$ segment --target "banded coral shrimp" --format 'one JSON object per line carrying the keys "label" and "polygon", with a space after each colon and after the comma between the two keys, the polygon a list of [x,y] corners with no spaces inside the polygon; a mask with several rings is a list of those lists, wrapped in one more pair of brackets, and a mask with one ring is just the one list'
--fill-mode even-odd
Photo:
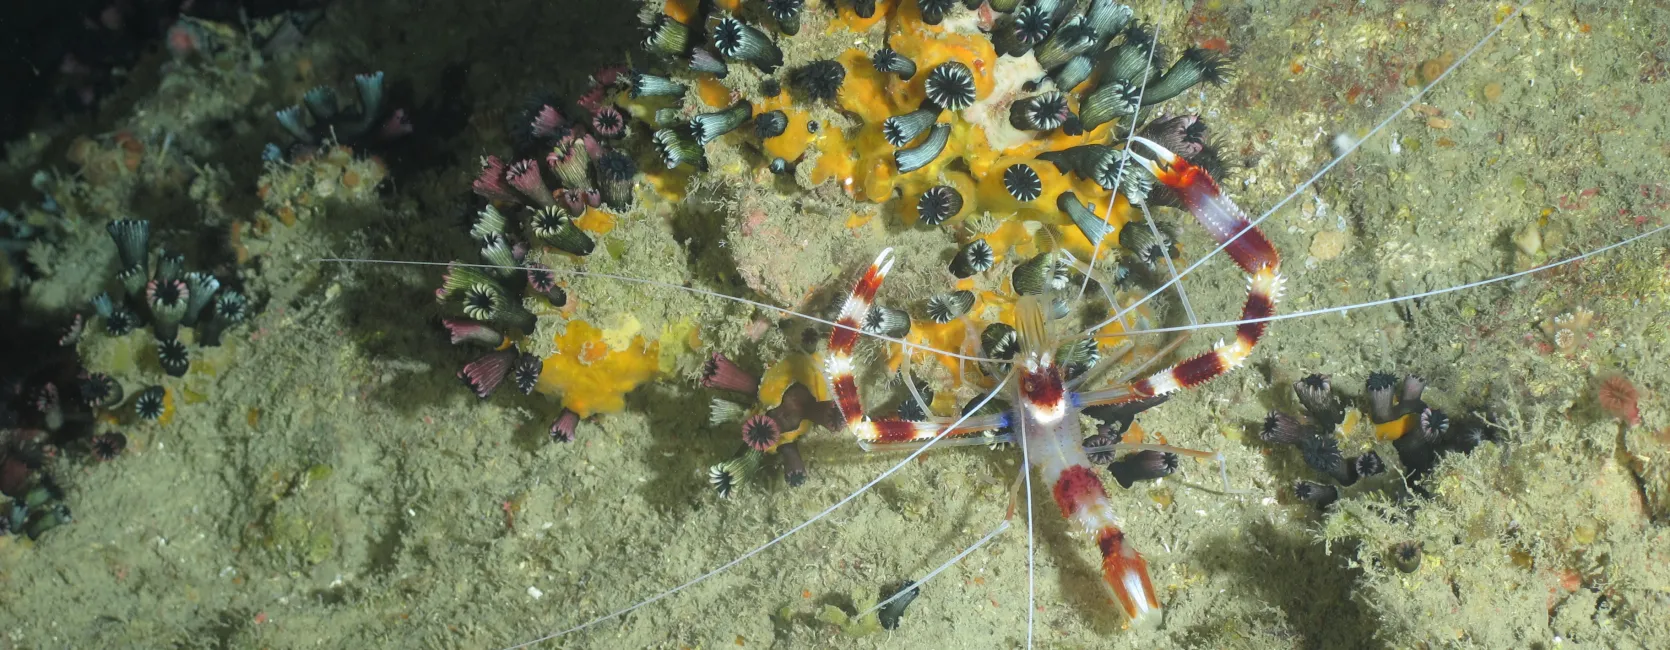
{"label": "banded coral shrimp", "polygon": [[[995,520],[1001,513],[989,512],[984,520],[970,514],[952,531],[940,529],[922,535],[914,531],[936,513],[922,511],[943,507],[947,493],[972,493],[961,507],[970,510],[976,502],[994,511],[1007,494],[1004,478],[1014,470],[986,471],[995,481],[983,487],[966,476],[980,472],[978,464],[955,454],[939,454],[921,470],[927,475],[911,480],[916,467],[895,476],[901,492],[884,508],[864,510],[861,501],[851,504],[861,510],[842,514],[830,537],[815,539],[792,538],[771,552],[789,557],[743,578],[732,574],[718,577],[679,596],[686,608],[670,618],[653,612],[658,606],[634,611],[612,638],[597,636],[596,645],[640,645],[671,644],[683,639],[727,640],[731,633],[752,644],[774,635],[765,622],[733,619],[738,609],[768,608],[799,597],[815,586],[821,591],[811,597],[828,597],[822,590],[839,591],[844,588],[865,588],[900,575],[921,574],[988,529],[982,522]],[[1133,535],[1147,535],[1146,553],[1168,557],[1163,572],[1169,572],[1178,588],[1169,592],[1174,620],[1234,623],[1238,631],[1268,634],[1277,639],[1295,627],[1317,624],[1316,603],[1295,602],[1278,589],[1262,585],[1249,574],[1257,557],[1275,563],[1276,568],[1302,572],[1311,570],[1293,557],[1322,563],[1295,532],[1281,532],[1283,526],[1297,531],[1297,525],[1267,503],[1254,506],[1195,496],[1187,491],[1163,491],[1148,498],[1169,501],[1152,512],[1126,509]],[[932,583],[898,635],[901,643],[947,637],[942,620],[956,615],[954,625],[964,645],[981,648],[996,638],[995,645],[1020,645],[1023,616],[1014,603],[1026,589],[1012,567],[1023,566],[1022,549],[1009,538],[1007,542],[984,547],[955,570],[965,573],[963,590],[947,588],[944,582]],[[1054,544],[1063,549],[1057,557],[1041,552],[1039,576],[1058,574],[1066,586],[1045,584],[1041,594],[1043,628],[1054,634],[1046,643],[1087,642],[1114,631],[1118,625],[1098,620],[1093,612],[1106,611],[1104,604],[1083,594],[1100,594],[1093,571],[1072,559],[1083,552],[1083,542],[1065,538],[1064,528],[1052,528],[1046,516],[1039,521],[1046,548]],[[679,545],[679,526],[692,523],[675,515],[652,517],[658,528],[627,536],[634,549],[654,549],[661,558],[693,555],[716,539],[732,539],[735,520],[760,516],[777,517],[773,531],[803,521],[807,512],[815,512],[828,504],[830,494],[848,494],[850,489],[832,489],[814,494],[773,495],[773,502],[743,506],[730,512],[698,538],[697,546]],[[1236,393],[1255,394],[1266,380],[1244,370],[1210,387],[1212,396],[1194,399],[1211,401],[1192,416],[1181,415],[1189,410],[1175,404],[1159,413],[1156,428],[1168,432],[1182,445],[1199,440],[1212,441],[1198,446],[1220,449],[1231,456],[1231,464],[1243,472],[1257,463],[1254,455],[1212,435],[1236,427],[1211,421],[1222,416],[1225,421],[1246,420],[1245,409],[1235,409]],[[1368,326],[1353,321],[1329,325],[1353,334],[1322,333],[1320,337],[1355,337],[1365,330],[1379,339],[1347,347],[1350,352],[1329,351],[1328,355],[1285,360],[1280,353],[1313,348],[1319,336],[1297,332],[1285,335],[1276,327],[1263,353],[1280,362],[1335,369],[1351,369],[1360,359],[1384,361],[1397,353],[1384,350],[1392,345],[1384,329],[1408,329],[1390,336],[1417,336],[1403,318],[1383,309]],[[679,584],[702,569],[684,571],[647,561],[647,553],[629,552],[630,560],[615,560],[609,569],[598,569],[583,581],[587,586],[616,570],[613,580],[641,587],[641,582],[659,585]],[[1336,289],[1328,279],[1295,270],[1295,283],[1308,282],[1308,287],[1290,287],[1295,295],[1312,298],[1313,303],[1295,305],[1302,312],[1315,305],[1334,305],[1333,299],[1377,290],[1382,281],[1346,282],[1349,292]],[[1474,256],[1433,253],[1452,272],[1483,266],[1480,275],[1496,275],[1501,264],[1479,264]],[[1227,291],[1215,304],[1212,294],[1191,295],[1202,314],[1232,313],[1237,291]],[[1385,268],[1403,270],[1416,268],[1407,248],[1392,240],[1375,253],[1386,255]],[[553,611],[566,610],[547,601],[526,605],[528,615],[553,630],[563,625],[550,626]],[[696,562],[705,567],[716,565],[753,545],[739,540],[721,551],[696,555],[714,562]],[[1169,640],[1177,644],[1204,643],[1213,638],[1211,630],[1185,627]],[[771,604],[737,603],[730,596],[747,591],[737,581],[763,586],[757,588]],[[1255,622],[1260,608],[1274,602],[1285,608],[1279,621]],[[1430,307],[1404,314],[1410,319],[1441,318],[1432,314],[1439,310]],[[792,639],[820,638],[804,628],[785,632]],[[1268,597],[1264,604],[1249,606],[1243,601],[1248,593]],[[1296,238],[1273,233],[1282,248],[1299,251],[1305,246],[1281,246]],[[873,460],[861,463],[866,480],[875,475]],[[590,516],[613,517],[617,515],[606,505]],[[1275,201],[1260,202],[1243,194],[1238,197],[1243,204],[1264,205]],[[589,610],[604,613],[614,611],[608,604],[592,604]],[[1422,346],[1450,340],[1446,335],[1419,342]],[[902,559],[901,548],[924,551]],[[1225,545],[1253,549],[1240,556]],[[578,588],[570,603],[589,597]],[[1320,268],[1327,268],[1323,254],[1314,255]],[[789,628],[798,615],[790,604]],[[1132,635],[1133,643],[1157,638]],[[623,597],[622,602],[637,602],[638,594]],[[923,621],[920,632],[912,628],[920,616]],[[840,481],[846,473],[840,471],[830,482]],[[1068,607],[1053,608],[1048,604],[1066,602]],[[1189,550],[1205,553],[1190,560]],[[1228,523],[1212,523],[1217,517],[1230,519]],[[880,539],[876,531],[888,531],[888,538]],[[1470,22],[1474,25],[1489,24],[1489,19]],[[1487,241],[1500,235],[1494,232],[1483,238]],[[1262,487],[1273,492],[1273,486],[1264,481]],[[1466,250],[1458,239],[1455,250]],[[951,579],[955,574],[939,577],[940,581]],[[542,587],[548,595],[559,591]],[[1239,282],[1229,281],[1223,285],[1238,286]],[[879,567],[867,563],[891,563]],[[1279,368],[1265,371],[1277,375]],[[795,515],[780,516],[793,509]],[[1263,531],[1262,525],[1278,532]]]}

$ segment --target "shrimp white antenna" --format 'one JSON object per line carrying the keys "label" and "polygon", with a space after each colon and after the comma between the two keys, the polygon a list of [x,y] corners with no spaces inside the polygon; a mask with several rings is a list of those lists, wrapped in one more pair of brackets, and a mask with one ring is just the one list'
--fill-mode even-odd
{"label": "shrimp white antenna", "polygon": [[1032,467],[1030,461],[1028,439],[1026,428],[1026,417],[1017,418],[1019,431],[1018,440],[1023,455],[1022,472],[1025,490],[1027,530],[1027,582],[1028,590],[1027,613],[1027,648],[1033,648],[1035,606],[1035,533],[1031,473]]}
{"label": "shrimp white antenna", "polygon": [[911,397],[923,414],[933,414],[928,402],[916,387],[916,383],[910,368],[910,354],[902,355],[899,373]]}
{"label": "shrimp white antenna", "polygon": [[[1125,154],[1120,157],[1113,184],[1114,190],[1111,194],[1102,218],[1104,225],[1108,225],[1125,174],[1130,160],[1130,144],[1135,135],[1138,123],[1134,114],[1126,136]],[[1099,256],[1102,244],[1108,238],[1104,237],[1094,243],[1088,263],[1093,272],[1096,260]],[[1154,57],[1159,47],[1149,47],[1144,66],[1144,79],[1152,70]],[[1135,105],[1140,109],[1145,91],[1148,84],[1144,83],[1138,89]],[[1151,41],[1158,44],[1162,26],[1156,22]],[[1090,279],[1090,274],[1087,271],[1085,279],[1080,288],[1078,299],[1086,292]],[[1170,0],[1162,0],[1158,15],[1164,15]],[[1166,258],[1175,282],[1179,279],[1167,253]],[[1191,323],[1195,321],[1190,308]],[[1187,299],[1183,296],[1183,302],[1187,306]],[[1179,295],[1182,296],[1181,288],[1179,283]],[[1091,330],[1101,329],[1099,325]],[[1162,291],[1164,286],[1154,292]],[[1149,224],[1152,228],[1152,219]]]}
{"label": "shrimp white antenna", "polygon": [[442,262],[391,260],[368,258],[315,258],[314,262],[329,262],[349,264],[373,264],[445,267],[449,266],[504,270],[541,271],[585,277],[599,278],[688,292],[693,294],[725,300],[798,317],[812,322],[857,332],[861,335],[901,345],[910,348],[969,361],[1008,363],[1004,360],[959,354],[891,337],[847,327],[832,321],[766,303],[695,287],[691,287],[631,276],[569,269],[537,268],[456,262]]}
{"label": "shrimp white antenna", "polygon": [[862,618],[885,607],[897,600],[906,596],[938,575],[956,564],[976,550],[989,542],[1001,533],[1007,530],[1011,524],[1006,517],[993,529],[982,538],[930,572],[920,579],[906,585],[890,597],[859,613],[858,618]]}
{"label": "shrimp white antenna", "polygon": [[1470,289],[1515,279],[1575,262],[1616,249],[1670,230],[1670,223],[1645,232],[1581,254],[1522,271],[1444,288],[1347,305],[1329,307],[1305,311],[1278,314],[1262,318],[1215,322],[1192,325],[1137,330],[1128,333],[1133,334],[1161,333],[1219,327],[1230,327],[1244,324],[1282,320],[1335,313],[1421,299]]}
{"label": "shrimp white antenna", "polygon": [[1126,307],[1120,309],[1111,317],[1087,329],[1086,333],[1093,332],[1112,323],[1129,311],[1137,308],[1172,285],[1178,283],[1183,275],[1187,275],[1216,255],[1225,250],[1247,233],[1256,231],[1256,227],[1316,182],[1338,164],[1361,147],[1364,143],[1385,129],[1391,122],[1410,108],[1497,35],[1503,28],[1532,3],[1526,2],[1519,5],[1476,43],[1435,78],[1377,124],[1363,138],[1358,139],[1328,162],[1323,167],[1242,229],[1230,236],[1221,244],[1156,289]]}
{"label": "shrimp white antenna", "polygon": [[1003,386],[1007,384],[1010,376],[1006,376],[994,390],[952,424],[943,428],[933,439],[852,493],[826,508],[809,519],[730,561],[699,576],[635,604],[592,619],[581,624],[529,641],[506,647],[502,650],[518,650],[589,628],[601,623],[612,620],[667,598],[732,568],[773,546],[831,514],[836,510],[865,493],[924,453],[936,442],[942,439],[1000,393]]}
{"label": "shrimp white antenna", "polygon": [[[1169,246],[1164,245],[1164,240],[1146,204],[1142,203],[1139,207],[1144,216],[1146,224],[1155,240],[1162,243],[1160,250],[1169,273],[1176,282],[1174,287],[1190,324],[1196,324],[1198,320],[1182,284],[1176,267],[1169,253]],[[1128,142],[1141,139],[1133,135]]]}

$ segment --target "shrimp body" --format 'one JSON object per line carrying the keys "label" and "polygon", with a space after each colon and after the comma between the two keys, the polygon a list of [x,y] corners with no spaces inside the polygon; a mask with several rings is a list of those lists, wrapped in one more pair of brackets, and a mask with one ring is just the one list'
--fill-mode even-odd
{"label": "shrimp body", "polygon": [[1044,480],[1063,516],[1080,524],[1095,540],[1102,559],[1103,578],[1122,614],[1135,625],[1147,625],[1159,622],[1163,614],[1143,557],[1125,541],[1121,518],[1115,513],[1105,486],[1084,449],[1079,416],[1089,397],[1098,404],[1139,398],[1129,387],[1083,394],[1067,391],[1061,366],[1054,360],[1055,340],[1048,335],[1044,310],[1035,296],[1023,296],[1018,303],[1020,349],[1016,357],[1011,402],[1018,407],[1009,413],[959,420],[936,418],[921,422],[890,418],[869,419],[864,416],[856,386],[851,355],[857,341],[858,317],[870,309],[874,295],[893,262],[890,250],[883,252],[860,279],[844,307],[830,341],[825,370],[848,428],[867,446],[917,442],[946,434],[962,434],[1008,427],[1018,432],[1029,464]]}
{"label": "shrimp body", "polygon": [[913,421],[895,417],[871,419],[863,413],[854,372],[853,352],[860,337],[860,322],[875,304],[875,296],[894,263],[891,249],[883,251],[854,286],[831,333],[825,371],[845,425],[866,448],[895,444],[928,444],[946,436],[1006,428],[1016,431],[1029,466],[1040,474],[1061,512],[1095,538],[1102,561],[1103,578],[1124,616],[1135,625],[1153,624],[1162,618],[1161,606],[1141,554],[1125,541],[1121,520],[1113,510],[1106,488],[1084,449],[1079,416],[1085,407],[1130,403],[1196,387],[1243,364],[1266,331],[1266,319],[1273,315],[1283,285],[1279,254],[1230,199],[1223,195],[1209,174],[1156,143],[1139,137],[1132,139],[1152,151],[1155,159],[1132,156],[1183,199],[1184,206],[1248,275],[1248,294],[1241,316],[1251,322],[1238,327],[1235,338],[1137,381],[1084,392],[1071,391],[1054,356],[1058,343],[1040,296],[1026,295],[1018,300],[1016,314],[1019,348],[1011,371],[1014,411],[998,415]]}
{"label": "shrimp body", "polygon": [[1042,307],[1030,296],[1023,299],[1021,306],[1021,349],[1017,357],[1019,381],[1015,383],[1018,425],[1028,462],[1044,480],[1062,514],[1093,535],[1102,559],[1102,577],[1124,616],[1136,627],[1157,623],[1163,615],[1143,558],[1124,538],[1121,520],[1114,511],[1105,486],[1084,449],[1078,395],[1064,390],[1063,371],[1053,358],[1053,342],[1032,327],[1042,323]]}

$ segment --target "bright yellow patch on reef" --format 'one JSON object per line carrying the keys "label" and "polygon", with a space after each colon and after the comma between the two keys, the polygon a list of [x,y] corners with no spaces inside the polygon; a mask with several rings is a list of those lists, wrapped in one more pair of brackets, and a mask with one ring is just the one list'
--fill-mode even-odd
{"label": "bright yellow patch on reef", "polygon": [[[791,354],[768,367],[762,376],[757,396],[761,405],[760,412],[779,406],[784,392],[796,382],[807,387],[817,400],[830,400],[827,382],[821,371],[821,362],[814,356],[803,354]],[[796,429],[783,433],[780,444],[794,441],[812,427],[811,422],[803,421]],[[766,451],[776,451],[774,446]]]}
{"label": "bright yellow patch on reef", "polygon": [[575,226],[590,233],[598,235],[607,234],[615,227],[615,215],[596,208],[586,208],[588,209],[573,222]]}
{"label": "bright yellow patch on reef", "polygon": [[700,350],[702,346],[699,326],[688,320],[682,320],[676,323],[664,325],[657,341],[672,343],[660,346],[657,362],[661,372],[667,373],[675,370],[681,357],[690,352]]}
{"label": "bright yellow patch on reef", "polygon": [[699,80],[697,85],[698,95],[702,102],[711,108],[726,108],[732,104],[732,91],[712,76],[705,76]]}
{"label": "bright yellow patch on reef", "polygon": [[617,351],[610,348],[601,330],[583,320],[575,320],[567,323],[565,331],[554,336],[555,352],[544,359],[542,371],[535,388],[540,393],[559,397],[565,407],[584,417],[603,412],[618,412],[624,408],[624,395],[658,374],[659,343],[646,341],[642,336],[634,336],[627,348]]}
{"label": "bright yellow patch on reef", "polygon": [[763,141],[768,162],[771,158],[782,158],[787,161],[795,161],[802,157],[815,135],[822,135],[823,129],[819,129],[820,133],[814,135],[808,127],[811,118],[806,111],[795,107],[793,100],[789,93],[781,92],[776,96],[760,101],[754,107],[755,115],[776,110],[783,110],[787,119],[787,125],[783,134]]}
{"label": "bright yellow patch on reef", "polygon": [[172,389],[165,388],[162,402],[163,404],[163,409],[161,414],[156,421],[158,425],[167,425],[171,423],[174,418],[176,411],[176,407]]}
{"label": "bright yellow patch on reef", "polygon": [[699,4],[699,0],[666,0],[664,8],[665,14],[671,18],[693,28],[700,28],[701,26],[693,24]]}
{"label": "bright yellow patch on reef", "polygon": [[[978,336],[983,324],[977,323],[970,318],[959,318],[943,324],[931,321],[913,320],[910,333],[906,336],[906,340],[932,349],[974,356],[978,351]],[[927,355],[942,365],[955,377],[960,363],[965,365],[971,362],[947,355],[930,353],[913,349],[913,364]],[[981,308],[981,301],[977,296],[976,309]],[[890,358],[890,364],[896,360]],[[964,349],[965,344],[970,347]]]}
{"label": "bright yellow patch on reef", "polygon": [[640,339],[639,335],[643,329],[640,321],[632,313],[617,314],[616,324],[602,331],[602,339],[612,351],[624,351],[630,348],[635,340]]}
{"label": "bright yellow patch on reef", "polygon": [[1375,425],[1375,434],[1377,439],[1389,441],[1394,441],[1402,437],[1406,432],[1419,425],[1418,415],[1409,414],[1398,419],[1388,422]]}
{"label": "bright yellow patch on reef", "polygon": [[[944,183],[955,187],[964,198],[964,209],[947,223],[988,212],[1003,221],[1035,221],[1053,226],[1060,246],[1086,260],[1094,249],[1056,204],[1062,193],[1070,191],[1102,216],[1114,194],[1085,179],[1062,173],[1037,155],[1084,144],[1113,142],[1114,121],[1073,137],[1058,130],[1043,134],[1014,132],[1007,124],[1010,101],[1031,94],[1020,90],[1022,80],[1036,75],[1026,59],[999,58],[988,34],[923,24],[917,2],[881,0],[871,18],[859,18],[845,2],[825,29],[830,34],[870,32],[880,26],[888,45],[915,63],[918,71],[909,81],[873,68],[869,48],[849,48],[835,57],[847,73],[836,100],[829,106],[858,121],[857,126],[843,129],[828,123],[812,132],[812,107],[796,103],[795,93],[787,90],[769,98],[755,98],[754,114],[782,110],[789,121],[784,134],[761,141],[766,164],[777,158],[797,163],[816,153],[807,178],[815,184],[834,182],[856,200],[887,204],[881,212],[908,225],[917,222],[916,199],[925,189]],[[917,170],[901,173],[893,157],[897,149],[881,137],[884,120],[919,109],[926,98],[924,83],[933,68],[953,60],[968,67],[975,81],[977,103],[961,112],[941,112],[938,121],[952,128],[945,148],[934,161]],[[1002,173],[1013,164],[1028,164],[1041,178],[1042,192],[1033,201],[1017,201],[1003,188]],[[693,168],[685,166],[646,173],[656,191],[669,201],[681,201]],[[735,93],[720,80],[704,74],[696,84],[695,93],[703,104],[716,109],[732,105]],[[1011,250],[1026,255],[1031,230],[1003,230],[992,243],[1000,260]],[[625,100],[626,109],[636,118],[652,122],[656,109],[672,105],[664,98]],[[667,15],[690,24],[696,0],[672,0],[665,5]],[[1130,206],[1119,198],[1107,219],[1114,232],[1130,219]],[[861,225],[870,215],[849,220],[849,226]],[[1078,93],[1069,93],[1069,105],[1076,109]],[[1005,144],[994,147],[988,128]]]}
{"label": "bright yellow patch on reef", "polygon": [[814,356],[803,354],[790,354],[767,368],[761,379],[757,397],[762,405],[769,410],[781,404],[782,395],[794,382],[806,385],[819,400],[829,399],[827,383],[820,369],[821,364]]}
{"label": "bright yellow patch on reef", "polygon": [[1124,444],[1144,444],[1146,437],[1146,433],[1139,423],[1132,422],[1129,429],[1125,433],[1121,435],[1120,442]]}
{"label": "bright yellow patch on reef", "polygon": [[870,222],[874,218],[875,214],[868,212],[853,212],[844,223],[845,227],[850,230],[855,230]]}
{"label": "bright yellow patch on reef", "polygon": [[181,388],[182,401],[186,404],[200,404],[208,401],[209,397],[207,393],[194,390],[190,385],[182,385]]}
{"label": "bright yellow patch on reef", "polygon": [[995,261],[1002,261],[1011,252],[1023,258],[1029,258],[1037,254],[1038,250],[1031,233],[1024,223],[1014,221],[1008,221],[1000,224],[997,229],[983,237],[993,250]]}
{"label": "bright yellow patch on reef", "polygon": [[[682,201],[685,195],[690,179],[695,175],[696,171],[693,167],[681,166],[675,169],[662,169],[645,175],[660,198],[670,204],[676,204]],[[660,161],[656,159],[653,163],[659,165]]]}

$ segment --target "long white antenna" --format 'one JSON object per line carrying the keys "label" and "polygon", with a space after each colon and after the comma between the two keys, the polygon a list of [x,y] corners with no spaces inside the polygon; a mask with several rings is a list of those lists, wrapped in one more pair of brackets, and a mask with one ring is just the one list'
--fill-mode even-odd
{"label": "long white antenna", "polygon": [[329,262],[351,264],[373,264],[442,267],[452,266],[487,269],[535,271],[605,279],[689,292],[698,295],[721,299],[798,317],[813,322],[853,331],[865,336],[901,345],[905,347],[964,360],[1008,364],[1005,360],[971,356],[945,351],[899,339],[844,326],[832,321],[761,302],[695,287],[691,287],[638,277],[581,270],[468,263],[391,260],[368,258],[315,258],[314,262]]}
{"label": "long white antenna", "polygon": [[1001,392],[1001,388],[1008,383],[1010,376],[1006,375],[1002,381],[983,399],[952,424],[944,428],[925,445],[847,496],[800,524],[728,562],[668,590],[635,604],[592,619],[584,623],[529,641],[504,648],[504,650],[517,650],[586,629],[607,621],[615,619],[669,597],[719,574],[725,572],[828,516],[841,507],[852,501],[907,465],[956,428]]}
{"label": "long white antenna", "polygon": [[[1162,26],[1156,23],[1145,62],[1143,83],[1138,89],[1136,104],[1136,112],[1131,117],[1131,123],[1125,139],[1125,146],[1115,176],[1112,192],[1102,218],[1105,226],[1109,223],[1130,159],[1129,151],[1138,125],[1137,115],[1141,112],[1142,102],[1148,82],[1148,78],[1153,68],[1153,59],[1158,50],[1158,44]],[[1103,237],[1100,241],[1094,242],[1092,252],[1087,262],[1092,272],[1103,243],[1107,238]],[[1079,300],[1087,290],[1091,274],[1087,272],[1079,292]],[[1171,263],[1168,252],[1165,257],[1173,275],[1173,282],[1180,279]],[[1158,14],[1163,16],[1170,0],[1162,0]],[[1154,293],[1164,290],[1163,286]],[[1158,239],[1157,229],[1155,234]],[[1181,296],[1181,286],[1179,292]]]}
{"label": "long white antenna", "polygon": [[920,579],[910,583],[891,596],[858,614],[858,619],[879,610],[897,600],[906,596],[914,590],[928,582],[939,574],[953,566],[1009,528],[1010,522],[1006,517],[992,530],[979,540],[930,572]]}
{"label": "long white antenna", "polygon": [[1027,612],[1027,646],[1029,650],[1033,647],[1036,587],[1035,582],[1035,526],[1034,521],[1030,456],[1026,422],[1028,418],[1024,415],[1018,419],[1018,442],[1023,454],[1023,462],[1021,470],[1024,479],[1026,507],[1027,531],[1027,585],[1028,589]]}
{"label": "long white antenna", "polygon": [[1439,75],[1424,86],[1396,110],[1389,114],[1363,137],[1352,143],[1345,151],[1341,152],[1305,181],[1294,188],[1289,194],[1267,210],[1245,228],[1231,236],[1223,243],[1186,268],[1182,272],[1132,304],[1117,311],[1115,315],[1085,330],[1087,334],[1096,331],[1117,320],[1127,312],[1135,309],[1163,291],[1228,247],[1245,234],[1251,231],[1313,184],[1363,144],[1388,126],[1390,122],[1410,108],[1493,38],[1532,2],[1527,2],[1520,5]]}
{"label": "long white antenna", "polygon": [[1645,232],[1585,253],[1514,273],[1449,287],[1360,303],[1291,313],[1282,313],[1262,318],[1215,322],[1193,325],[1137,330],[1125,333],[1132,334],[1161,333],[1219,327],[1229,327],[1245,324],[1283,320],[1327,314],[1421,299],[1465,290],[1515,279],[1575,262],[1616,249],[1670,230],[1670,223]]}

